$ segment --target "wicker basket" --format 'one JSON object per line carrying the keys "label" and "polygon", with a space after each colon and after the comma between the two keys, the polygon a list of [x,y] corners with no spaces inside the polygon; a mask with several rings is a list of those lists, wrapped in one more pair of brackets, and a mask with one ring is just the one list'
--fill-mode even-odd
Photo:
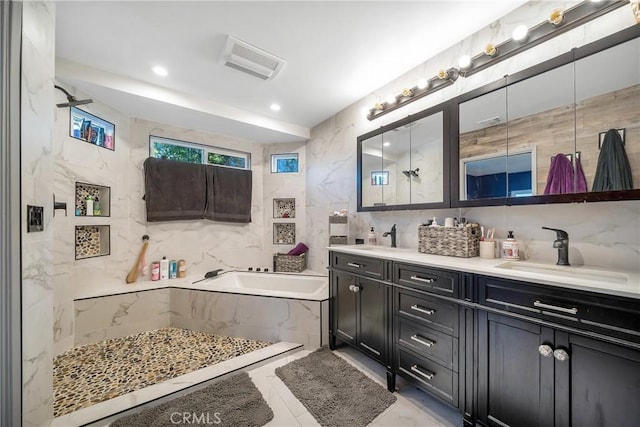
{"label": "wicker basket", "polygon": [[467,227],[462,228],[454,227],[444,227],[418,226],[418,252],[423,253],[467,258],[479,256],[480,228],[477,224]]}
{"label": "wicker basket", "polygon": [[302,254],[298,256],[288,255],[284,253],[277,253],[273,255],[274,269],[275,272],[303,272],[306,268],[306,254]]}

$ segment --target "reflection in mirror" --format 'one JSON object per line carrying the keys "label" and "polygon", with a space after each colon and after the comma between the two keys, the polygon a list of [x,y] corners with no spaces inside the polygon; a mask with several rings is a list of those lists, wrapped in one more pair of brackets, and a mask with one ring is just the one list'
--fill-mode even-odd
{"label": "reflection in mirror", "polygon": [[362,156],[362,173],[361,177],[362,181],[361,185],[362,189],[362,206],[377,206],[381,204],[383,199],[383,188],[389,184],[389,180],[385,181],[381,178],[384,176],[383,171],[383,150],[383,134],[378,134],[361,142]]}
{"label": "reflection in mirror", "polygon": [[[497,155],[488,155],[461,159],[460,171],[461,175],[460,180],[462,188],[461,194],[465,200],[512,197],[524,197],[536,194],[535,166],[536,162],[535,148],[529,148],[522,152]],[[507,163],[509,168],[507,175]]]}
{"label": "reflection in mirror", "polygon": [[443,190],[444,186],[443,169],[443,151],[444,147],[443,136],[444,132],[443,123],[443,112],[439,112],[415,121],[411,123],[410,178],[410,203],[415,204],[444,202]]}
{"label": "reflection in mirror", "polygon": [[[467,174],[465,170],[467,162],[486,159],[491,159],[491,170],[500,170],[506,172],[507,134],[506,121],[507,117],[506,98],[506,89],[502,88],[465,102],[459,105],[459,153],[461,178],[460,183],[460,200],[470,200],[467,190]],[[475,192],[473,199],[503,197],[507,194],[506,180],[502,182],[496,181],[492,182],[488,180],[482,183],[485,187],[491,183],[491,188],[485,188],[481,191]],[[483,174],[479,170],[482,166],[482,162],[474,173]],[[474,166],[470,165],[473,171]]]}
{"label": "reflection in mirror", "polygon": [[409,171],[411,167],[411,161],[409,156],[411,139],[410,138],[410,124],[406,124],[391,130],[384,133],[383,152],[383,166],[384,170],[389,172],[390,182],[383,190],[383,202],[387,205],[393,205],[406,204],[410,203],[410,176]]}
{"label": "reflection in mirror", "polygon": [[[570,63],[508,86],[507,88],[508,148],[509,153],[535,148],[536,158],[535,176],[537,181],[533,195],[574,193],[576,182],[584,182],[584,178],[579,176],[574,171],[580,160],[575,154],[574,64]],[[519,169],[518,160],[509,158],[507,169],[510,173]]]}
{"label": "reflection in mirror", "polygon": [[[576,107],[577,151],[581,151],[581,159],[587,185],[587,191],[603,191],[636,189],[640,188],[640,39],[635,39],[576,61],[575,65],[576,85]],[[616,131],[608,132],[611,128]],[[604,143],[601,150],[600,143]]]}

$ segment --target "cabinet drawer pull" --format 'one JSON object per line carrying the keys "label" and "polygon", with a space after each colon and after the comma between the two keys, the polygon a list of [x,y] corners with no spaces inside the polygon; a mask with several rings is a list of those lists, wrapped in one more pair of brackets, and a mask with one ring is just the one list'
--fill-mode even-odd
{"label": "cabinet drawer pull", "polygon": [[415,276],[411,276],[410,279],[413,280],[426,283],[432,283],[436,281],[438,279],[432,278],[424,278],[414,275]]}
{"label": "cabinet drawer pull", "polygon": [[416,304],[415,304],[411,306],[411,309],[429,315],[433,315],[435,312],[435,310],[433,309],[424,308]]}
{"label": "cabinet drawer pull", "polygon": [[361,264],[353,263],[350,262],[346,264],[348,265],[348,266],[356,268],[361,268],[362,266]]}
{"label": "cabinet drawer pull", "polygon": [[420,375],[428,380],[431,380],[435,374],[435,373],[427,371],[428,372],[425,372],[420,369],[419,369],[418,365],[412,365],[410,369],[414,372]]}
{"label": "cabinet drawer pull", "polygon": [[427,339],[416,334],[411,336],[410,339],[426,346],[429,347],[433,346],[435,343],[436,342]]}
{"label": "cabinet drawer pull", "polygon": [[356,285],[353,285],[353,292],[357,293],[358,292],[360,291],[360,287]]}
{"label": "cabinet drawer pull", "polygon": [[536,300],[533,305],[536,307],[541,308],[548,309],[570,314],[575,315],[577,314],[578,310],[577,308],[567,308],[550,305],[543,303],[538,300]]}

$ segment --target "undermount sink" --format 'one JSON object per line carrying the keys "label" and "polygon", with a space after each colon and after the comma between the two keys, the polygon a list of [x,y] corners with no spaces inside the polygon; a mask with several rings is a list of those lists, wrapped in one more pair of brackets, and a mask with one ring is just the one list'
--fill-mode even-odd
{"label": "undermount sink", "polygon": [[590,268],[582,266],[567,266],[540,264],[525,262],[507,262],[496,266],[496,268],[525,272],[572,278],[583,280],[612,283],[613,284],[626,284],[628,281],[628,277],[626,274],[597,269]]}

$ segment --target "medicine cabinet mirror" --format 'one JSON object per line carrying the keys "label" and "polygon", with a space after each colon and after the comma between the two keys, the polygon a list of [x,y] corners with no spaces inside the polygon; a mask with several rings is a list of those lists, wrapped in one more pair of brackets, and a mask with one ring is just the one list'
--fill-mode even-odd
{"label": "medicine cabinet mirror", "polygon": [[419,209],[448,206],[449,202],[448,186],[445,186],[445,177],[448,177],[448,143],[445,138],[448,121],[448,113],[442,106],[438,106],[366,134],[358,138],[358,211],[365,211],[407,209]]}
{"label": "medicine cabinet mirror", "polygon": [[455,99],[453,116],[457,126],[452,165],[453,206],[471,206],[635,199],[640,198],[640,76],[640,31],[634,27],[574,50],[519,73],[504,78]]}

